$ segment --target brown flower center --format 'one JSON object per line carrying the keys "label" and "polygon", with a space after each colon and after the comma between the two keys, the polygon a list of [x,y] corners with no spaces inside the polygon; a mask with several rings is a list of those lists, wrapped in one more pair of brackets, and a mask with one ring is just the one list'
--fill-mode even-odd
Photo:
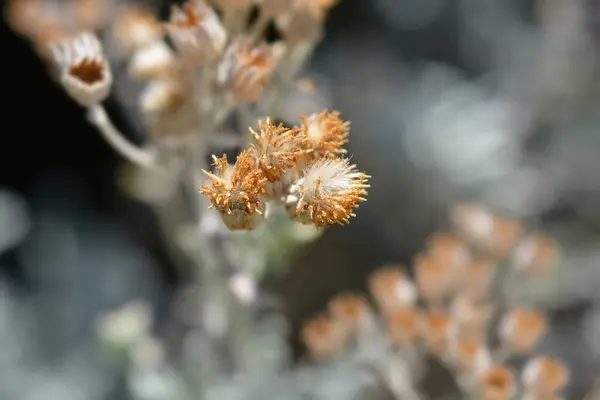
{"label": "brown flower center", "polygon": [[100,82],[104,79],[104,71],[102,63],[97,61],[89,60],[84,60],[73,66],[69,69],[69,75],[73,76],[82,82],[86,84],[91,85]]}

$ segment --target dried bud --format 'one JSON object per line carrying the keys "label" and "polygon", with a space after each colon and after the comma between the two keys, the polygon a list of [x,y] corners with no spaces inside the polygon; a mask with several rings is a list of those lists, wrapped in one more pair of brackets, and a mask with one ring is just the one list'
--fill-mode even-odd
{"label": "dried bud", "polygon": [[303,149],[303,140],[297,128],[289,129],[280,124],[276,126],[269,119],[265,122],[259,122],[258,132],[250,129],[255,141],[250,150],[252,155],[257,161],[258,168],[261,170],[268,181],[266,187],[267,197],[272,200],[281,201],[287,192],[292,183],[298,178],[298,164],[301,158],[307,151]]}
{"label": "dried bud", "polygon": [[485,206],[475,203],[462,203],[455,206],[451,216],[454,227],[459,234],[469,242],[473,244],[479,245],[488,241],[493,233],[494,225],[494,216]]}
{"label": "dried bud", "polygon": [[60,72],[60,81],[65,89],[73,99],[83,106],[90,107],[103,101],[109,94],[112,81],[112,75],[108,63],[103,52],[101,43],[95,35],[88,33],[83,33],[68,41],[64,41],[54,44],[51,48],[54,60]]}
{"label": "dried bud", "polygon": [[484,338],[488,324],[492,316],[492,307],[485,300],[471,296],[465,293],[463,293],[454,298],[451,305],[451,313],[453,321],[461,335],[468,337]]}
{"label": "dried bud", "polygon": [[538,356],[528,361],[523,370],[521,378],[527,392],[539,398],[550,398],[565,387],[568,383],[570,378],[570,373],[568,369],[560,360],[547,356]]}
{"label": "dried bud", "polygon": [[103,28],[108,21],[112,5],[110,0],[75,0],[73,5],[77,24],[81,29],[97,31]]}
{"label": "dried bud", "polygon": [[462,337],[458,336],[450,341],[450,357],[461,373],[473,376],[484,373],[488,370],[491,364],[491,356],[482,339],[473,337]]}
{"label": "dried bud", "polygon": [[336,111],[329,113],[326,110],[317,114],[313,114],[308,117],[302,116],[302,128],[303,134],[307,137],[310,148],[313,150],[308,159],[312,160],[324,157],[339,157],[347,152],[342,146],[348,142],[349,128],[349,122],[339,119],[340,113]]}
{"label": "dried bud", "polygon": [[141,6],[140,4],[128,4],[124,10],[122,10],[114,26],[113,34],[121,50],[128,54],[138,49],[146,46],[162,39],[164,35],[164,30],[161,24],[150,10]]}
{"label": "dried bud", "polygon": [[241,39],[232,44],[228,49],[222,61],[219,66],[218,73],[219,83],[229,89],[233,95],[235,101],[241,103],[253,103],[258,101],[262,96],[265,87],[268,83],[277,63],[283,52],[283,47],[276,45],[271,45],[263,44],[255,47],[248,41]]}
{"label": "dried bud", "polygon": [[482,400],[510,400],[516,391],[516,385],[514,373],[505,366],[501,365],[494,365],[482,376],[480,382],[482,393]]}
{"label": "dried bud", "polygon": [[331,316],[346,326],[349,331],[355,334],[364,328],[369,324],[370,314],[369,306],[364,296],[354,293],[344,293],[337,296],[330,301],[328,306]]}
{"label": "dried bud", "polygon": [[187,62],[193,65],[201,65],[219,56],[223,51],[227,41],[227,33],[215,11],[201,0],[189,0],[180,7],[173,4],[170,21],[166,26],[167,31],[173,43]]}
{"label": "dried bud", "polygon": [[148,124],[152,135],[162,138],[180,136],[192,132],[198,125],[197,114],[193,104],[190,100],[191,94],[180,81],[173,79],[152,80],[143,90],[140,97],[140,108]]}
{"label": "dried bud", "polygon": [[445,311],[439,310],[431,310],[423,315],[421,323],[421,332],[428,349],[431,353],[439,355],[443,354],[447,349],[447,344],[450,334],[451,321],[449,315]]}
{"label": "dried bud", "polygon": [[303,177],[290,187],[290,192],[286,199],[286,206],[290,216],[299,222],[306,223],[313,223],[317,228],[336,223],[341,224],[348,223],[350,218],[356,215],[352,212],[360,202],[366,201],[365,196],[369,186],[366,182],[370,177],[364,173],[356,171],[355,165],[350,165],[347,159],[319,159],[303,171]]}
{"label": "dried bud", "polygon": [[326,0],[294,0],[292,7],[287,10],[287,12],[280,14],[276,20],[277,27],[282,31],[287,41],[291,43],[300,42],[315,42],[321,39],[323,28],[323,23],[329,9],[335,5],[338,1]]}
{"label": "dried bud", "polygon": [[401,266],[396,267],[388,266],[376,270],[369,278],[369,288],[379,307],[384,314],[388,313],[397,308],[402,308],[413,307],[416,302],[418,294],[414,285],[406,276],[403,271],[405,267]]}
{"label": "dried bud", "polygon": [[252,230],[259,226],[264,220],[265,203],[262,198],[265,193],[264,186],[267,180],[262,173],[256,166],[255,159],[245,150],[237,158],[236,163],[232,166],[228,164],[226,155],[221,158],[213,157],[216,174],[203,171],[210,179],[211,183],[203,183],[201,193],[207,196],[217,210],[221,213],[224,223],[232,230]]}
{"label": "dried bud", "polygon": [[524,239],[517,247],[513,255],[513,266],[519,271],[527,275],[535,275],[545,270],[556,263],[559,258],[559,251],[558,246],[555,241],[547,237],[537,235],[533,235]]}
{"label": "dried bud", "polygon": [[428,302],[439,304],[452,291],[454,279],[452,266],[433,259],[424,255],[419,255],[414,261],[415,278],[420,295]]}
{"label": "dried bud", "polygon": [[419,314],[414,308],[404,308],[402,309],[395,309],[386,315],[387,325],[388,331],[392,342],[395,346],[404,347],[412,345],[418,337],[419,319]]}
{"label": "dried bud", "polygon": [[157,40],[137,49],[133,54],[130,60],[129,67],[129,75],[135,79],[142,80],[147,80],[161,78],[168,76],[173,75],[177,69],[178,65],[175,55],[169,46],[162,40]]}
{"label": "dried bud", "polygon": [[546,319],[542,314],[534,310],[522,309],[515,309],[508,312],[503,318],[499,327],[499,334],[500,338],[507,350],[517,354],[522,354],[531,351],[545,333],[547,328]]}
{"label": "dried bud", "polygon": [[496,272],[495,266],[492,262],[484,260],[474,260],[466,265],[463,276],[459,283],[461,292],[465,293],[476,299],[484,299],[487,295],[493,278]]}
{"label": "dried bud", "polygon": [[348,336],[347,331],[343,325],[326,315],[321,315],[311,319],[303,325],[301,332],[301,336],[311,355],[316,358],[322,360],[326,360],[340,354],[346,347]]}

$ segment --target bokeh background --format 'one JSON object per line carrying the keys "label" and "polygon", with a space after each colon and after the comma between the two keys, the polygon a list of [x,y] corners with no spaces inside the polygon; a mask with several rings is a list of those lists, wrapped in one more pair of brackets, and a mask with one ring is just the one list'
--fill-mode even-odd
{"label": "bokeh background", "polygon": [[[550,310],[552,328],[542,344],[566,361],[574,374],[567,398],[581,399],[600,375],[600,121],[600,1],[593,0],[342,0],[328,18],[325,37],[306,71],[315,79],[326,102],[352,123],[349,154],[373,177],[369,198],[349,227],[329,229],[320,239],[300,251],[287,270],[269,278],[268,284],[281,294],[291,326],[290,345],[298,356],[304,352],[296,333],[302,321],[324,307],[328,299],[342,290],[365,290],[367,274],[386,262],[408,263],[422,247],[428,235],[446,226],[449,207],[457,201],[479,201],[557,237],[569,259],[557,275],[528,291],[533,300]],[[172,295],[185,279],[172,263],[155,217],[146,206],[130,198],[117,186],[121,160],[86,122],[84,114],[51,80],[45,67],[26,42],[11,31],[2,18],[1,100],[4,138],[0,153],[0,399],[128,399],[121,371],[105,359],[95,342],[94,323],[100,314],[140,297],[152,304],[157,334],[176,344],[171,313]],[[133,141],[140,137],[116,100],[107,106]]]}

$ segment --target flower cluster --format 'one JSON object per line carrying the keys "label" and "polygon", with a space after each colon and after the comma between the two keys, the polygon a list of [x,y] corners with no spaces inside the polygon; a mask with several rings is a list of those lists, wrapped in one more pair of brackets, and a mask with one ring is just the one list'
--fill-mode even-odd
{"label": "flower cluster", "polygon": [[228,163],[226,156],[221,158],[213,157],[215,173],[204,171],[210,181],[203,184],[201,192],[210,199],[212,206],[220,212],[226,225],[233,230],[250,230],[256,228],[265,219],[266,201],[284,206],[289,217],[304,224],[313,224],[318,228],[333,224],[346,224],[353,215],[353,211],[366,198],[369,176],[359,171],[346,159],[339,156],[346,151],[341,146],[346,143],[348,134],[348,123],[341,120],[337,112],[325,112],[302,119],[304,123],[300,126],[290,128],[275,124],[270,120],[259,122],[257,130],[250,129],[254,140],[250,147],[239,155],[233,166]]}
{"label": "flower cluster", "polygon": [[556,399],[569,381],[569,370],[559,359],[545,355],[535,355],[523,366],[519,381],[511,364],[512,358],[531,355],[549,327],[543,312],[532,307],[511,302],[507,291],[515,281],[538,277],[558,262],[559,248],[552,239],[537,233],[527,233],[520,221],[497,216],[482,205],[460,204],[453,209],[453,231],[435,233],[428,239],[424,251],[415,257],[413,267],[414,279],[403,265],[388,264],[375,271],[369,278],[368,287],[378,312],[374,311],[366,297],[355,293],[342,293],[329,302],[329,311],[304,323],[301,335],[311,355],[321,361],[344,356],[350,346],[360,346],[361,341],[381,340],[372,332],[384,332],[390,352],[395,348],[399,357],[408,350],[435,357],[453,373],[461,390],[471,398],[495,400],[510,399],[518,392],[526,399]]}

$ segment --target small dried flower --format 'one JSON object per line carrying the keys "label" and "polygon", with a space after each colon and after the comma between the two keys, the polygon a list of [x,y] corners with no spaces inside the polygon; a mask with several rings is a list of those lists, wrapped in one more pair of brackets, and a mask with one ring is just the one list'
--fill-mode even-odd
{"label": "small dried flower", "polygon": [[491,364],[491,356],[482,338],[464,337],[459,336],[450,341],[450,354],[451,358],[462,373],[470,375],[475,375],[483,373],[488,370]]}
{"label": "small dried flower", "polygon": [[364,197],[367,193],[368,184],[366,183],[370,177],[364,173],[356,170],[354,165],[350,165],[347,159],[321,159],[316,161],[304,170],[303,177],[290,187],[290,192],[286,199],[287,210],[291,217],[302,223],[313,223],[317,228],[336,223],[341,224],[348,223],[350,218],[356,215],[352,212],[360,202],[367,201]]}
{"label": "small dried flower", "polygon": [[140,108],[149,126],[151,133],[157,137],[178,137],[193,131],[197,126],[197,114],[190,99],[190,94],[181,82],[175,79],[160,79],[151,81],[143,90],[140,97]]}
{"label": "small dried flower", "polygon": [[417,291],[414,285],[406,276],[403,271],[403,266],[394,267],[388,266],[376,270],[369,278],[369,288],[379,307],[384,314],[389,312],[394,309],[411,307],[415,305],[418,295]]}
{"label": "small dried flower", "polygon": [[484,249],[494,257],[501,258],[507,257],[517,244],[518,243],[523,231],[523,227],[520,221],[513,219],[494,217],[493,232],[489,242],[484,244]]}
{"label": "small dried flower", "polygon": [[215,208],[221,213],[224,223],[232,230],[251,230],[257,227],[264,219],[265,203],[262,198],[265,193],[264,187],[266,180],[261,170],[257,169],[255,160],[248,151],[244,151],[237,158],[236,163],[232,166],[228,164],[226,155],[221,158],[213,157],[216,174],[203,171],[210,179],[211,183],[203,183],[201,193],[207,196]]}
{"label": "small dried flower", "polygon": [[462,292],[466,293],[475,298],[482,299],[486,297],[490,287],[493,278],[496,271],[495,266],[492,262],[485,260],[474,260],[466,265],[464,274],[459,284]]}
{"label": "small dried flower", "polygon": [[95,35],[88,33],[83,33],[68,41],[59,42],[51,47],[54,60],[60,71],[60,81],[65,89],[73,99],[83,106],[90,107],[103,101],[109,94],[112,81],[112,75],[108,63],[103,52],[101,43]]}
{"label": "small dried flower", "polygon": [[431,353],[440,355],[445,352],[450,332],[451,322],[450,317],[447,312],[440,310],[431,310],[423,315],[421,327],[422,334],[428,349]]}
{"label": "small dried flower", "polygon": [[521,354],[529,352],[538,342],[545,333],[547,328],[547,323],[545,317],[537,311],[526,309],[515,309],[508,312],[503,318],[499,327],[499,335],[505,347],[513,353]]}
{"label": "small dried flower", "polygon": [[137,49],[133,54],[130,60],[129,67],[129,73],[134,79],[143,80],[147,80],[160,78],[172,75],[176,72],[178,65],[175,55],[169,46],[163,40],[157,40]]}
{"label": "small dried flower", "polygon": [[453,288],[453,271],[452,266],[436,260],[424,255],[419,255],[414,261],[415,278],[419,292],[424,299],[432,303],[440,303],[450,292]]}
{"label": "small dried flower", "polygon": [[550,238],[539,235],[533,235],[524,239],[517,247],[513,255],[513,264],[516,269],[528,275],[534,275],[543,271],[557,262],[559,257],[559,251],[557,243]]}
{"label": "small dried flower", "polygon": [[555,394],[560,391],[568,384],[570,377],[570,373],[568,369],[560,360],[547,356],[538,356],[528,361],[521,374],[521,378],[526,391],[539,397],[550,398]]}
{"label": "small dried flower", "polygon": [[78,27],[83,29],[96,31],[102,29],[106,24],[110,15],[111,7],[111,0],[75,0],[73,5]]}
{"label": "small dried flower", "polygon": [[396,346],[403,347],[412,345],[418,337],[419,319],[419,314],[414,308],[403,308],[401,309],[395,309],[391,311],[386,316],[388,332],[392,342]]}
{"label": "small dried flower", "polygon": [[120,13],[114,27],[113,34],[121,50],[128,54],[138,49],[146,46],[162,39],[164,35],[164,29],[151,10],[144,7],[139,4],[133,4],[129,3]]}
{"label": "small dried flower", "polygon": [[258,46],[254,46],[248,41],[242,39],[233,43],[227,50],[218,70],[218,76],[220,84],[227,87],[232,93],[236,101],[240,103],[253,103],[258,101],[262,96],[265,87],[268,83],[272,74],[283,51],[283,47],[276,45],[272,45],[262,44]]}
{"label": "small dried flower", "polygon": [[298,129],[291,129],[287,128],[282,125],[274,125],[269,118],[266,122],[259,121],[258,132],[250,129],[255,141],[251,148],[251,154],[256,158],[259,168],[263,173],[269,182],[276,182],[280,180],[283,173],[287,170],[296,166],[301,156],[307,152],[301,149],[302,141]]}
{"label": "small dried flower", "polygon": [[485,206],[475,203],[460,203],[453,208],[451,215],[452,221],[455,228],[459,234],[471,243],[476,244],[484,243],[488,241],[492,234],[494,229],[494,216]]}
{"label": "small dried flower", "polygon": [[472,296],[466,293],[461,293],[452,300],[450,311],[452,316],[452,319],[461,335],[469,337],[473,337],[480,338],[484,337],[489,322],[492,316],[492,306],[483,299]]}
{"label": "small dried flower", "polygon": [[302,116],[302,131],[307,138],[312,152],[308,159],[317,159],[323,157],[339,157],[347,152],[343,147],[348,141],[349,129],[349,122],[340,119],[340,113],[336,111],[330,113],[326,110],[322,112],[313,114],[307,117]]}
{"label": "small dried flower", "polygon": [[348,334],[346,329],[342,324],[326,315],[319,315],[306,322],[302,327],[301,332],[301,336],[311,355],[317,359],[326,360],[340,354],[345,348],[347,344]]}
{"label": "small dried flower", "polygon": [[433,259],[441,262],[447,265],[451,265],[457,272],[469,261],[470,257],[469,250],[462,240],[452,234],[442,233],[438,233],[431,236],[427,241],[427,254]]}
{"label": "small dried flower", "polygon": [[199,65],[214,59],[222,53],[227,41],[227,33],[215,11],[201,0],[189,0],[180,7],[173,4],[170,20],[166,27],[168,33],[175,46],[179,51],[184,59],[192,64]]}
{"label": "small dried flower", "polygon": [[294,0],[291,7],[286,12],[279,14],[276,20],[277,27],[281,30],[287,41],[291,43],[302,42],[315,42],[319,40],[322,35],[323,22],[329,9],[335,5],[338,1],[326,0]]}
{"label": "small dried flower", "polygon": [[504,365],[494,365],[482,376],[480,381],[482,393],[482,400],[509,400],[514,394],[516,390],[516,385],[514,373]]}
{"label": "small dried flower", "polygon": [[354,293],[344,293],[337,296],[330,301],[328,306],[330,314],[335,319],[346,325],[350,332],[357,332],[363,328],[365,328],[368,323],[370,313],[368,303],[364,296]]}

